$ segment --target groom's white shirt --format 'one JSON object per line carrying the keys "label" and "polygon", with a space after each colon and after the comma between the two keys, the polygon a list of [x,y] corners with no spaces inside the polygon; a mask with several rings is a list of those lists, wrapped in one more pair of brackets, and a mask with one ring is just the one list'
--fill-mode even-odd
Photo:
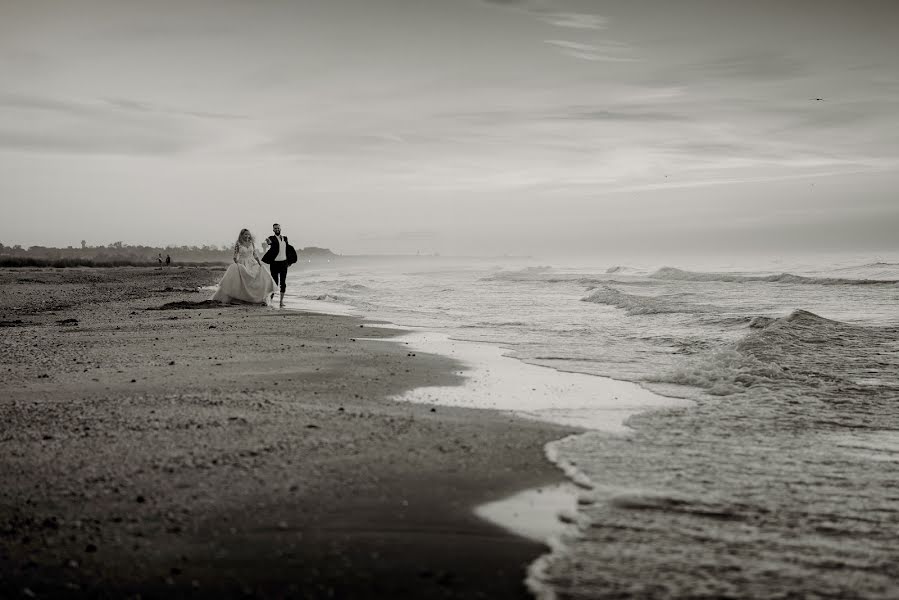
{"label": "groom's white shirt", "polygon": [[278,254],[274,261],[287,261],[286,252],[286,244],[285,244],[282,236],[273,236],[279,240],[279,245]]}

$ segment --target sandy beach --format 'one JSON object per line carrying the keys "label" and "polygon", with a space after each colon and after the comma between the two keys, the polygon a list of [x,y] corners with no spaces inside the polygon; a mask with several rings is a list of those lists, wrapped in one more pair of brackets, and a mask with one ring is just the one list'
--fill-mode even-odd
{"label": "sandy beach", "polygon": [[544,444],[572,432],[564,427],[510,417],[504,413],[391,401],[391,397],[420,386],[453,385],[463,381],[461,366],[450,358],[409,351],[404,345],[362,340],[395,336],[398,332],[350,317],[245,306],[219,306],[202,302],[210,295],[196,289],[216,282],[223,270],[206,268],[16,269],[0,271],[0,535],[0,597],[149,597],[525,598],[525,567],[546,550],[542,544],[513,535],[474,516],[473,508],[527,488],[562,481],[562,473],[544,458]]}

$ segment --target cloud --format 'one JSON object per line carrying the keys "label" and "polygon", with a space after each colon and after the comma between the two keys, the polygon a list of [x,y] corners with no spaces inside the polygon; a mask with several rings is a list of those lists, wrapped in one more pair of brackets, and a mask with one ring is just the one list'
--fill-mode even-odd
{"label": "cloud", "polygon": [[246,115],[208,111],[189,110],[171,107],[125,98],[112,98],[101,100],[94,100],[64,99],[11,92],[0,94],[0,107],[39,111],[52,111],[74,115],[101,115],[109,112],[109,108],[138,113],[150,113],[208,119],[238,120],[251,118]]}
{"label": "cloud", "polygon": [[544,42],[561,50],[563,54],[576,58],[592,61],[617,62],[639,62],[641,59],[623,55],[631,51],[629,46],[618,42],[605,42],[599,45],[581,43],[564,40],[544,40]]}
{"label": "cloud", "polygon": [[843,176],[859,174],[868,174],[882,172],[889,172],[895,169],[896,165],[885,165],[858,166],[847,163],[845,169],[817,170],[810,170],[806,172],[725,178],[721,177],[707,178],[696,178],[680,180],[667,180],[663,183],[655,183],[628,185],[604,190],[609,193],[624,193],[655,190],[689,188],[699,188],[719,186],[728,186],[740,184],[749,184]]}
{"label": "cloud", "polygon": [[[552,26],[573,29],[598,31],[606,29],[610,20],[602,15],[592,13],[554,12],[542,7],[528,6],[527,2],[512,0],[481,0],[488,4],[503,6],[518,10]],[[636,62],[642,60],[626,55],[632,51],[629,46],[619,42],[605,41],[598,45],[586,44],[561,40],[545,40],[547,44],[556,45],[564,55],[582,60],[598,62]]]}
{"label": "cloud", "polygon": [[248,115],[207,111],[188,110],[169,107],[135,100],[119,98],[109,98],[104,101],[115,108],[140,112],[166,114],[207,119],[241,120],[250,119]]}
{"label": "cloud", "polygon": [[560,106],[552,105],[514,109],[475,110],[439,113],[434,115],[434,119],[448,119],[453,122],[452,129],[457,139],[468,130],[459,127],[472,126],[478,128],[474,131],[483,133],[488,128],[518,126],[528,126],[541,123],[558,125],[562,121],[611,122],[655,122],[686,123],[695,120],[686,113],[653,109],[651,104],[647,106],[645,102],[633,101],[610,100],[606,106],[576,105]]}
{"label": "cloud", "polygon": [[93,114],[96,113],[96,107],[84,103],[48,97],[36,96],[18,93],[5,93],[0,95],[0,107],[25,110],[40,111],[48,111],[66,113],[77,115]]}
{"label": "cloud", "polygon": [[622,57],[617,57],[581,51],[563,51],[563,54],[571,57],[589,61],[610,62],[639,62],[641,59]]}
{"label": "cloud", "polygon": [[538,3],[521,0],[482,0],[485,4],[504,7],[520,9],[545,23],[555,26],[575,29],[594,30],[601,30],[606,28],[608,21],[606,17],[593,13],[563,12],[556,12],[548,9]]}
{"label": "cloud", "polygon": [[628,121],[659,122],[671,122],[690,121],[688,117],[675,113],[659,111],[639,111],[617,110],[577,110],[557,116],[556,119],[571,120],[600,121]]}
{"label": "cloud", "polygon": [[760,150],[759,146],[741,142],[715,141],[702,140],[698,141],[692,140],[668,143],[661,146],[663,150],[674,154],[685,155],[689,157],[695,157],[696,155],[707,156],[739,156],[758,155]]}
{"label": "cloud", "polygon": [[801,61],[782,54],[762,52],[749,52],[749,53],[727,56],[689,66],[685,68],[709,79],[722,78],[752,80],[781,80],[797,78],[807,74],[807,68]]}
{"label": "cloud", "polygon": [[896,116],[890,104],[873,102],[834,104],[826,106],[809,101],[805,101],[806,106],[777,107],[768,111],[774,117],[781,116],[789,120],[777,130],[784,131],[793,131],[797,130],[830,132],[834,128],[854,127],[857,133],[865,127],[876,127],[879,121],[892,121]]}
{"label": "cloud", "polygon": [[513,8],[522,8],[528,13],[546,23],[554,26],[578,29],[598,30],[605,29],[608,19],[600,15],[592,13],[562,12],[554,12],[536,3],[525,0],[482,0],[485,4]]}
{"label": "cloud", "polygon": [[598,47],[592,45],[562,40],[544,40],[545,43],[567,49],[581,51],[589,51],[594,50]]}
{"label": "cloud", "polygon": [[382,154],[397,146],[403,146],[412,142],[427,141],[427,136],[420,134],[401,133],[378,131],[366,131],[364,127],[359,129],[339,130],[330,129],[326,130],[305,128],[274,132],[265,140],[258,144],[256,148],[266,154],[280,155],[309,158],[314,157],[321,158],[328,157],[347,158],[374,153]]}
{"label": "cloud", "polygon": [[439,233],[433,230],[409,230],[386,233],[362,233],[359,238],[369,241],[429,241],[442,237]]}
{"label": "cloud", "polygon": [[609,20],[599,15],[586,13],[556,13],[554,14],[542,14],[540,18],[544,21],[555,26],[578,29],[583,29],[598,30],[605,29]]}
{"label": "cloud", "polygon": [[73,154],[163,155],[177,153],[190,147],[186,141],[170,136],[145,132],[140,134],[97,130],[82,132],[46,132],[9,128],[0,128],[0,148],[30,152]]}
{"label": "cloud", "polygon": [[0,108],[6,109],[0,113],[0,148],[27,152],[144,155],[154,155],[178,153],[198,144],[204,135],[192,130],[191,124],[199,121],[195,116],[185,121],[183,111],[154,110],[147,104],[134,101],[92,101],[15,93],[0,94]]}

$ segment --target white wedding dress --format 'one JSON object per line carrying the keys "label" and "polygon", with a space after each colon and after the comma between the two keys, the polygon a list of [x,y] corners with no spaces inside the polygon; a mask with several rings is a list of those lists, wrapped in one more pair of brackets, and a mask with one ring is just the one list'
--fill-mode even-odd
{"label": "white wedding dress", "polygon": [[211,299],[225,303],[243,302],[248,303],[267,303],[269,297],[275,290],[275,283],[271,276],[267,265],[258,263],[259,255],[254,245],[237,243],[235,247],[234,257],[238,260],[229,266],[219,284],[218,289]]}

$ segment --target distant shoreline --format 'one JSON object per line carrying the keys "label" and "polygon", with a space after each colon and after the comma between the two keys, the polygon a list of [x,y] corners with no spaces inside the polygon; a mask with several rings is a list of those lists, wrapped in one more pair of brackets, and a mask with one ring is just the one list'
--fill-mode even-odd
{"label": "distant shoreline", "polygon": [[163,267],[156,261],[120,259],[98,260],[86,258],[82,259],[73,259],[65,258],[61,259],[21,257],[0,257],[0,268],[9,268],[13,269],[30,268],[113,268],[130,267],[153,268],[198,267],[207,267],[228,265],[228,261],[180,261]]}
{"label": "distant shoreline", "polygon": [[[0,255],[0,268],[104,268],[137,267],[149,268],[200,267],[227,266],[231,261],[230,257],[213,260],[185,260],[173,257],[171,265],[160,265],[156,259],[102,258],[58,258]],[[367,263],[409,261],[432,261],[451,262],[461,260],[533,260],[531,256],[453,256],[400,254],[342,255],[335,254],[327,255],[318,254],[306,256],[299,252],[299,262],[305,264],[344,263],[363,262]]]}

